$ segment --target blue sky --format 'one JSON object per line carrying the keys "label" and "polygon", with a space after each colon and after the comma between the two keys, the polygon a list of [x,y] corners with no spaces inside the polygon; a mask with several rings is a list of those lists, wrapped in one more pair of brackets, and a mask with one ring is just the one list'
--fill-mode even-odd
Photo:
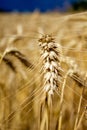
{"label": "blue sky", "polygon": [[8,10],[8,11],[12,10],[15,11],[13,10],[17,11],[15,10],[20,11],[35,11],[33,10],[38,9],[42,11],[54,9],[60,8],[61,10],[65,9],[65,4],[67,6],[69,4],[74,1],[77,1],[75,0],[0,0],[0,9]]}

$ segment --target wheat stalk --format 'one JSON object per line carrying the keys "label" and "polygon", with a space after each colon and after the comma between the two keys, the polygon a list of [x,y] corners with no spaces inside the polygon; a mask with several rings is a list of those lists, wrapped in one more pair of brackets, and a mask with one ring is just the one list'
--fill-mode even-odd
{"label": "wheat stalk", "polygon": [[66,74],[64,78],[64,80],[62,86],[61,96],[60,101],[60,108],[59,119],[59,123],[58,130],[61,130],[62,128],[62,124],[63,112],[63,105],[64,93],[65,88],[66,84],[67,78],[70,72],[70,69]]}
{"label": "wheat stalk", "polygon": [[[82,101],[84,94],[85,87],[83,87],[81,96],[80,97],[80,101],[79,102],[77,114],[74,127],[74,130],[78,130],[77,129],[79,126],[81,121],[80,120],[82,120],[84,114],[82,114],[81,119],[79,119],[80,112],[81,108]],[[87,73],[84,80],[85,82],[87,79]],[[84,113],[86,112],[82,112]]]}
{"label": "wheat stalk", "polygon": [[[61,52],[60,45],[57,43],[55,43],[54,38],[50,35],[43,35],[45,36],[41,36],[43,37],[39,39],[39,45],[41,49],[41,55],[43,63],[42,62],[42,67],[44,75],[43,76],[44,86],[44,90],[46,95],[45,100],[45,104],[46,108],[44,114],[46,118],[47,119],[43,120],[41,125],[42,126],[43,122],[45,122],[44,124],[46,123],[47,128],[46,130],[50,129],[49,128],[49,119],[50,119],[49,115],[52,104],[52,95],[54,94],[55,88],[56,90],[59,86],[62,78],[62,71],[60,63],[61,63]],[[43,128],[41,127],[41,130],[43,130]]]}

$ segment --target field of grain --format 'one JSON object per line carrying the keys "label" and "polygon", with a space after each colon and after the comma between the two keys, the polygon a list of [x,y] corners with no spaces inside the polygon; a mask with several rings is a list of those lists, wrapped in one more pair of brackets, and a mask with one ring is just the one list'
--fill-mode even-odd
{"label": "field of grain", "polygon": [[[26,14],[15,13],[5,14],[0,13],[0,130],[87,130],[87,12],[80,13],[74,14],[68,14],[50,13],[42,14],[38,12]],[[52,56],[51,62],[47,60]],[[50,70],[54,67],[54,71]],[[52,78],[52,82],[50,81]]]}

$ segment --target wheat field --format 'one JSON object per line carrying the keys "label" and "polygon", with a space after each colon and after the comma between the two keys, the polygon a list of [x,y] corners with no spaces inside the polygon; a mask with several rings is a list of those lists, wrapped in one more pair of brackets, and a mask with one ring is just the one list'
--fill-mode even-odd
{"label": "wheat field", "polygon": [[87,12],[72,14],[48,13],[42,14],[38,12],[33,13],[22,14],[18,13],[9,13],[11,14],[1,13],[0,16],[0,130],[87,130]]}

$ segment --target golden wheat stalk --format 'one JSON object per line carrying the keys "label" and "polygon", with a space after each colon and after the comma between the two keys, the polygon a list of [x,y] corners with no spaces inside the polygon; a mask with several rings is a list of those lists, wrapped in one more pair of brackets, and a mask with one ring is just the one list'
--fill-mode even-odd
{"label": "golden wheat stalk", "polygon": [[66,74],[65,75],[64,80],[62,86],[61,96],[60,101],[60,108],[59,119],[59,123],[58,130],[61,130],[62,128],[62,124],[63,112],[63,108],[64,96],[64,92],[66,84],[67,78],[71,70],[68,70]]}
{"label": "golden wheat stalk", "polygon": [[[82,100],[84,95],[85,87],[83,87],[81,96],[80,97],[80,101],[79,102],[77,114],[74,127],[74,130],[77,130],[81,123],[81,121],[83,117],[83,116],[85,113],[85,111],[83,112],[81,118],[79,119],[80,112],[82,103]],[[84,83],[87,79],[87,73],[84,80]],[[84,84],[84,86],[85,86],[85,85]]]}
{"label": "golden wheat stalk", "polygon": [[54,94],[55,88],[56,90],[59,86],[62,78],[62,71],[60,63],[61,63],[61,52],[60,45],[57,43],[55,43],[54,38],[50,35],[43,35],[45,36],[41,36],[43,37],[39,39],[39,45],[41,49],[41,55],[43,63],[42,62],[43,70],[44,76],[43,74],[44,86],[44,90],[46,95],[45,100],[45,107],[46,107],[44,112],[45,120],[42,120],[41,126],[41,129],[42,130],[44,129],[42,128],[45,128],[45,127],[42,127],[43,125],[42,125],[44,121],[44,125],[46,123],[46,126],[46,130],[50,129],[49,128],[49,124],[47,124],[51,122],[49,122],[50,118],[50,111],[52,104],[52,95]]}

